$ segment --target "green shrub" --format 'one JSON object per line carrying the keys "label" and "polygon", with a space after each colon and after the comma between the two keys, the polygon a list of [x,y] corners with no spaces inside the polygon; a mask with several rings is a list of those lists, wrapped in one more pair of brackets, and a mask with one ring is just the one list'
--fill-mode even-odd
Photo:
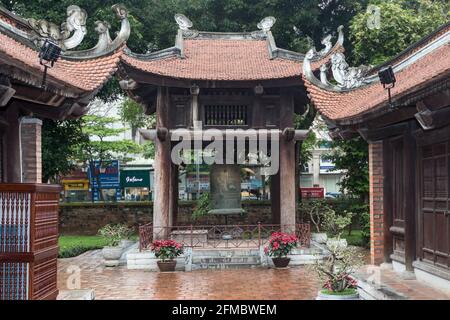
{"label": "green shrub", "polygon": [[107,245],[113,247],[119,245],[120,241],[124,239],[130,239],[133,234],[133,230],[126,225],[122,224],[112,225],[110,224],[98,230],[98,234],[103,238],[104,238]]}
{"label": "green shrub", "polygon": [[371,246],[370,245],[370,213],[368,212],[366,212],[361,215],[362,227],[362,234],[361,232],[362,238],[362,246],[367,247]]}
{"label": "green shrub", "polygon": [[209,193],[203,193],[197,201],[197,203],[193,211],[192,216],[194,219],[202,217],[208,215],[209,211],[211,210],[210,205],[211,201]]}

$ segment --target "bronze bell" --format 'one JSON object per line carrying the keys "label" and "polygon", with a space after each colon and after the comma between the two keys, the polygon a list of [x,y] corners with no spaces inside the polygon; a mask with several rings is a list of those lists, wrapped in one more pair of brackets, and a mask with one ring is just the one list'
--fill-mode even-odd
{"label": "bronze bell", "polygon": [[242,214],[246,212],[242,209],[241,196],[241,182],[240,167],[237,165],[218,165],[216,164],[212,166],[210,174],[211,210],[208,214],[225,215],[233,215]]}

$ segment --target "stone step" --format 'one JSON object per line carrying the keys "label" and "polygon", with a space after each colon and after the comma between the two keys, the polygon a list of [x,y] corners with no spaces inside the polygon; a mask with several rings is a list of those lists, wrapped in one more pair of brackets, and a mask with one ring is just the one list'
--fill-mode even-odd
{"label": "stone step", "polygon": [[234,257],[246,257],[250,256],[257,257],[260,255],[260,251],[257,249],[209,249],[199,250],[195,249],[192,254],[193,258],[198,257],[229,257],[227,258]]}
{"label": "stone step", "polygon": [[205,264],[193,264],[192,266],[192,270],[216,270],[237,269],[250,269],[263,267],[259,263],[255,264],[249,263],[227,263],[223,264],[217,263],[207,263]]}
{"label": "stone step", "polygon": [[260,264],[260,258],[256,256],[251,256],[233,257],[227,258],[229,257],[208,257],[204,256],[202,257],[193,257],[192,262],[194,264],[236,264],[234,263],[241,264]]}

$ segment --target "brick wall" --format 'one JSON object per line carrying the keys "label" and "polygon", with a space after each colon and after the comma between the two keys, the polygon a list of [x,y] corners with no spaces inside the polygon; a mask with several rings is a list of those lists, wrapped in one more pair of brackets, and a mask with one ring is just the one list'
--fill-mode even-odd
{"label": "brick wall", "polygon": [[370,190],[370,215],[371,237],[370,245],[371,251],[371,263],[377,265],[378,265],[384,262],[384,236],[383,221],[384,217],[383,200],[383,142],[369,143],[369,168]]}
{"label": "brick wall", "polygon": [[[152,222],[152,215],[153,207],[152,203],[118,204],[69,204],[60,204],[60,233],[68,235],[95,235],[100,228],[108,224],[124,223],[136,228],[141,225]],[[242,217],[238,216],[229,217],[228,224],[242,224],[255,225],[259,222],[266,224],[272,224],[271,207],[269,202],[264,202],[260,203],[248,203],[244,204],[244,208],[248,213]],[[225,221],[223,216],[211,216],[211,215],[194,220],[192,217],[193,203],[181,203],[179,207],[178,221],[177,225],[188,225],[192,224],[201,225],[224,225]]]}
{"label": "brick wall", "polygon": [[24,118],[21,123],[21,136],[22,158],[22,173],[23,183],[42,183],[42,160],[41,139],[42,121],[34,118]]}

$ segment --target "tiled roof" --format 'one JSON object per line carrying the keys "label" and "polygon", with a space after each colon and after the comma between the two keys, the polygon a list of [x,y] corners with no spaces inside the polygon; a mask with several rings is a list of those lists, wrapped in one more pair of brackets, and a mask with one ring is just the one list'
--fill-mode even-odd
{"label": "tiled roof", "polygon": [[184,44],[184,57],[173,56],[155,60],[144,60],[124,54],[122,60],[128,65],[146,72],[161,76],[180,79],[207,80],[221,80],[236,81],[280,79],[294,77],[300,77],[302,72],[302,62],[281,58],[270,59],[268,44],[266,40],[257,40],[241,39],[237,40],[219,39],[185,39]]}
{"label": "tiled roof", "polygon": [[[350,121],[355,119],[366,113],[379,110],[387,106],[388,99],[388,95],[381,84],[378,80],[367,86],[347,91],[334,91],[319,87],[304,77],[304,81],[313,103],[320,113],[331,120],[345,121],[346,120]],[[420,90],[433,81],[450,76],[450,44],[448,43],[424,56],[396,74],[397,84],[392,90],[392,96],[394,101],[402,98],[413,92]]]}
{"label": "tiled roof", "polygon": [[[55,63],[54,67],[49,69],[48,74],[50,80],[52,78],[62,84],[79,89],[86,92],[90,91],[94,91],[99,88],[116,72],[123,50],[121,49],[112,54],[89,60],[69,60],[62,58]],[[14,64],[25,71],[38,72],[43,72],[43,67],[39,64],[38,52],[29,47],[0,32],[0,61],[5,64]]]}

